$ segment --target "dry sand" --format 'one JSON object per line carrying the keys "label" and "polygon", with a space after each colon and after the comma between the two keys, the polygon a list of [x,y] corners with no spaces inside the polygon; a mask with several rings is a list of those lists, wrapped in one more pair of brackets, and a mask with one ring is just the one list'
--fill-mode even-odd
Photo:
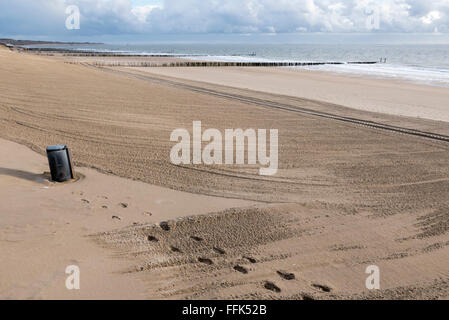
{"label": "dry sand", "polygon": [[[122,273],[132,261],[119,258],[110,251],[102,249],[89,238],[92,234],[138,223],[153,224],[165,219],[170,219],[240,206],[250,206],[249,202],[188,194],[109,175],[101,174],[95,170],[84,168],[76,168],[81,180],[74,183],[56,184],[49,181],[47,159],[23,146],[0,139],[0,250],[2,257],[0,265],[1,274],[0,283],[0,299],[141,299],[148,298],[147,288],[142,282],[142,278]],[[78,265],[81,272],[81,291],[68,291],[65,286],[66,275],[65,270],[68,265]]]}
{"label": "dry sand", "polygon": [[[69,143],[78,166],[92,167],[115,175],[143,181],[133,181],[82,168],[85,178],[78,182],[61,186],[50,185],[44,180],[45,159],[11,143],[2,141],[0,184],[2,188],[2,210],[7,218],[1,222],[1,249],[9,259],[1,261],[0,268],[16,275],[1,279],[0,292],[4,297],[74,297],[63,288],[61,268],[71,261],[86,263],[82,268],[92,281],[78,295],[85,297],[201,298],[290,298],[294,299],[371,298],[449,298],[449,219],[449,146],[444,143],[275,110],[171,87],[133,76],[138,70],[124,71],[132,74],[114,74],[80,65],[66,64],[56,59],[0,50],[0,137],[22,143],[41,153],[47,144]],[[280,170],[278,176],[261,178],[254,167],[176,167],[169,163],[170,133],[174,128],[190,128],[193,120],[202,120],[204,128],[280,128]],[[224,92],[233,92],[296,105],[378,119],[388,122],[443,132],[449,130],[445,123],[356,111],[330,103],[201,83]],[[372,263],[381,267],[381,291],[370,292],[365,287],[365,268]],[[160,188],[153,185],[222,197],[213,198]],[[168,199],[177,203],[159,210],[157,199]],[[45,262],[29,250],[45,253]],[[149,218],[141,214],[148,210],[158,212]],[[120,207],[121,201],[131,204],[127,209]],[[390,95],[397,98],[403,94],[400,90]],[[67,253],[61,243],[71,243]],[[56,208],[49,204],[61,199]],[[112,215],[121,216],[122,220],[112,219]],[[29,291],[32,284],[40,290]]]}

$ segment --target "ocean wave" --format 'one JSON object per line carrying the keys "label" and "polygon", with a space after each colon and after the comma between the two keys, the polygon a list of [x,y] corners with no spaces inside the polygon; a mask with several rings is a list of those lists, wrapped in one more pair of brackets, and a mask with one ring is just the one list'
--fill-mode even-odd
{"label": "ocean wave", "polygon": [[426,67],[408,66],[389,64],[382,64],[367,65],[356,65],[352,64],[332,65],[311,66],[303,67],[292,67],[297,68],[311,70],[315,70],[360,76],[365,76],[373,78],[382,78],[404,80],[422,84],[441,86],[449,87],[449,69],[442,69]]}

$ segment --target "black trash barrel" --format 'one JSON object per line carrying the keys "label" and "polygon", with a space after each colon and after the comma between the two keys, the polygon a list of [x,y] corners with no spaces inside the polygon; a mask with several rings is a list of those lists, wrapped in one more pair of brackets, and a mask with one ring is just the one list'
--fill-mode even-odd
{"label": "black trash barrel", "polygon": [[53,181],[60,182],[64,182],[70,180],[74,178],[69,150],[66,145],[57,145],[53,146],[50,146],[46,149],[51,173],[51,177]]}

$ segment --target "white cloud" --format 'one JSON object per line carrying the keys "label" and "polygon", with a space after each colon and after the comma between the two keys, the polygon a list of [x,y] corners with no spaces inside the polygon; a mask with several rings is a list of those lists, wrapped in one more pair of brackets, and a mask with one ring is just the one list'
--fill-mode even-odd
{"label": "white cloud", "polygon": [[147,5],[143,6],[137,6],[132,8],[131,11],[137,18],[141,23],[145,23],[149,14],[150,14],[152,10],[157,9],[162,9],[162,6],[158,5]]}
{"label": "white cloud", "polygon": [[81,28],[78,35],[126,34],[135,33],[247,33],[318,32],[370,32],[366,28],[368,16],[374,7],[379,13],[380,29],[375,32],[433,32],[436,28],[442,32],[449,31],[449,0],[273,0],[170,0],[150,2],[154,4],[142,5],[143,1],[133,7],[130,0],[16,0],[12,1],[0,0],[0,33],[9,34],[66,35],[67,31],[64,27],[66,5],[77,4],[81,12]]}
{"label": "white cloud", "polygon": [[[449,0],[436,0],[432,1],[422,0],[223,0],[219,1],[195,0],[166,0],[163,10],[151,12],[147,18],[148,30],[159,32],[259,32],[294,32],[298,30],[317,32],[367,32],[366,23],[369,13],[374,8],[379,12],[380,28],[377,32],[431,32],[437,27],[449,26]],[[426,24],[421,20],[425,17]]]}
{"label": "white cloud", "polygon": [[432,11],[427,14],[427,15],[422,17],[420,20],[425,24],[431,24],[435,21],[441,19],[441,15],[439,11]]}

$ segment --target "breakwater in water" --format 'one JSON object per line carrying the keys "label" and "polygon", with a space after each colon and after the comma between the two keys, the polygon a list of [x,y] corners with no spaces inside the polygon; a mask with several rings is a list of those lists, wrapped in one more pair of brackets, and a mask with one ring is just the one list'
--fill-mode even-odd
{"label": "breakwater in water", "polygon": [[334,65],[353,64],[377,64],[377,61],[345,62],[228,62],[206,61],[191,61],[169,62],[163,63],[139,61],[137,62],[132,62],[128,61],[126,62],[93,62],[92,65],[99,67],[277,67],[300,66]]}

